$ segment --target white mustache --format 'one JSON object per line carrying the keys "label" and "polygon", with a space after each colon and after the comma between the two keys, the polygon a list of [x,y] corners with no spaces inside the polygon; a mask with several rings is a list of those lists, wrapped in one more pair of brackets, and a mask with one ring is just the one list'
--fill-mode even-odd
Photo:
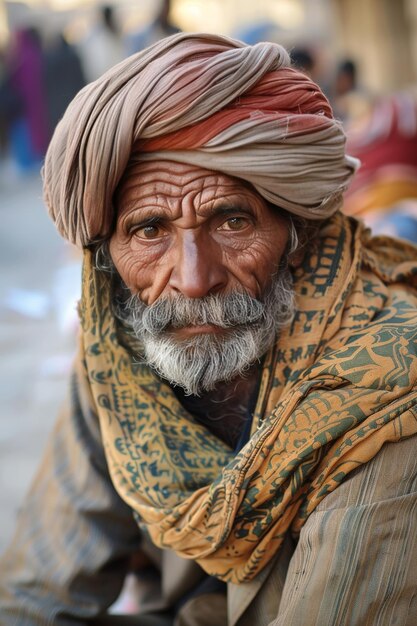
{"label": "white mustache", "polygon": [[244,293],[235,293],[227,295],[210,295],[200,299],[191,299],[181,295],[160,300],[151,305],[147,306],[142,303],[134,296],[135,301],[128,304],[128,308],[135,310],[135,321],[141,320],[140,326],[151,335],[157,335],[170,328],[180,328],[192,326],[214,325],[223,329],[252,325],[263,320],[265,313],[265,306],[259,301]]}

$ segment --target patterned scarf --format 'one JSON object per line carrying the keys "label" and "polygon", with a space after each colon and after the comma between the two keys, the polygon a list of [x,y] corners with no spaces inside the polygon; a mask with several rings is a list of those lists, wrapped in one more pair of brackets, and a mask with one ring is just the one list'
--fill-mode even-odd
{"label": "patterned scarf", "polygon": [[223,580],[237,583],[251,580],[277,552],[287,530],[297,533],[316,505],[354,470],[374,457],[385,442],[392,442],[416,433],[417,379],[417,250],[410,245],[383,238],[372,239],[359,223],[338,213],[327,221],[294,278],[298,310],[292,325],[283,332],[264,360],[251,438],[238,455],[185,411],[170,388],[145,365],[136,362],[122,338],[110,308],[109,277],[94,269],[91,252],[85,251],[82,306],[82,337],[89,380],[101,425],[104,445],[112,480],[121,497],[132,507],[140,525],[156,545],[197,561],[207,572]]}

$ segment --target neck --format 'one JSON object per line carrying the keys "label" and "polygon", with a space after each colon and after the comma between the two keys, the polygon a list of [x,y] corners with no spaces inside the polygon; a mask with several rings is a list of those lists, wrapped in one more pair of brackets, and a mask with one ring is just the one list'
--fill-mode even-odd
{"label": "neck", "polygon": [[231,381],[220,382],[215,389],[204,393],[200,396],[186,395],[181,387],[174,387],[173,390],[179,400],[186,410],[194,416],[199,422],[204,424],[212,433],[221,439],[231,447],[235,449],[247,420],[253,413],[261,369],[261,365],[257,362],[248,369],[244,376],[237,377]]}

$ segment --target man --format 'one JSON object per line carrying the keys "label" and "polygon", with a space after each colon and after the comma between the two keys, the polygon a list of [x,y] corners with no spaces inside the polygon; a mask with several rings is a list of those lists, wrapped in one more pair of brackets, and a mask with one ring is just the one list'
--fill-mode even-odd
{"label": "man", "polygon": [[97,7],[91,27],[78,43],[78,50],[82,63],[84,73],[88,82],[94,81],[102,74],[114,65],[123,60],[126,56],[125,45],[123,39],[123,32],[118,19],[117,8],[110,4]]}
{"label": "man", "polygon": [[83,293],[80,305],[81,331],[70,396],[19,520],[15,541],[2,560],[1,623],[18,625],[112,623],[104,611],[116,599],[134,553],[146,616],[132,618],[136,624],[217,625],[330,625],[413,624],[416,619],[413,516],[415,510],[416,360],[417,309],[415,247],[388,239],[373,240],[358,222],[339,213],[343,193],[357,164],[344,153],[344,134],[321,91],[305,75],[289,67],[289,55],[278,45],[263,43],[252,47],[222,37],[181,33],[125,61],[79,94],[58,126],[47,155],[44,172],[46,202],[60,233],[84,248]]}
{"label": "man", "polygon": [[172,0],[162,0],[157,7],[157,12],[153,20],[148,24],[138,30],[134,31],[127,36],[127,49],[130,54],[140,51],[150,46],[165,37],[179,33],[180,29],[171,21],[172,15]]}

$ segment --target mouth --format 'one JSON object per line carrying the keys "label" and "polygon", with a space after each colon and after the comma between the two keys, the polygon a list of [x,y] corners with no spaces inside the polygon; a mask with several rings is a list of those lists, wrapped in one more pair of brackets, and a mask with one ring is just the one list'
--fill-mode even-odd
{"label": "mouth", "polygon": [[203,325],[192,325],[184,327],[178,328],[170,328],[169,333],[177,337],[182,338],[186,338],[198,335],[209,334],[220,334],[225,332],[225,329],[211,324],[205,324]]}

